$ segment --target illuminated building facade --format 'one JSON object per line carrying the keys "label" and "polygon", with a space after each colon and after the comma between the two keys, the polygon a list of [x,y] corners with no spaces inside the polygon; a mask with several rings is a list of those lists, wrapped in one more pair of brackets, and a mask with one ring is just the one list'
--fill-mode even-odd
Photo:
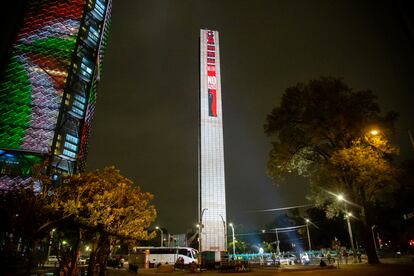
{"label": "illuminated building facade", "polygon": [[225,184],[224,159],[223,136],[223,122],[220,65],[219,44],[219,37],[217,31],[207,30],[200,30],[200,125],[199,148],[199,220],[203,226],[201,236],[201,251],[222,251],[226,250],[226,209]]}
{"label": "illuminated building facade", "polygon": [[101,74],[104,50],[107,42],[108,32],[111,22],[111,0],[27,0],[24,15],[14,41],[10,47],[8,62],[1,77],[0,92],[0,188],[29,181],[33,164],[48,160],[50,172],[70,174],[84,170],[88,139],[96,98],[96,87]]}

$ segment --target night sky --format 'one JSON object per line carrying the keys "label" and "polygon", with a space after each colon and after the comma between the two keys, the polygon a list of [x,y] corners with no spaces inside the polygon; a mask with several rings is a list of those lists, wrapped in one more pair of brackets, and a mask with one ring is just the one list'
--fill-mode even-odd
{"label": "night sky", "polygon": [[105,59],[104,72],[99,88],[96,112],[93,125],[88,162],[89,169],[103,168],[108,165],[115,165],[145,191],[153,193],[158,211],[157,224],[173,233],[182,233],[197,223],[197,163],[199,62],[198,57],[198,37],[200,28],[210,28],[220,31],[224,130],[225,164],[228,221],[259,229],[272,220],[275,213],[252,213],[247,211],[310,203],[305,198],[307,187],[304,181],[297,177],[290,178],[286,184],[274,185],[266,174],[266,165],[270,144],[263,132],[265,117],[280,101],[281,95],[288,86],[323,75],[340,76],[354,89],[371,89],[380,96],[380,103],[385,111],[394,110],[400,113],[396,143],[402,147],[403,158],[413,157],[413,152],[409,146],[408,129],[414,130],[413,116],[414,90],[414,43],[410,21],[405,21],[412,13],[403,1],[258,1],[238,1],[224,0],[208,1],[114,0],[113,5],[112,29]]}

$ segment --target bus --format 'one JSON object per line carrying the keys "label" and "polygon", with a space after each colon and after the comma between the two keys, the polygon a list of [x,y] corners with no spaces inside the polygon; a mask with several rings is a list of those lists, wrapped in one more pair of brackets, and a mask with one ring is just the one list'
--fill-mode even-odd
{"label": "bus", "polygon": [[194,262],[198,264],[198,251],[190,247],[135,247],[134,250],[135,253],[146,252],[144,251],[149,250],[149,255],[148,259],[149,263],[156,265],[161,264],[170,264],[174,265],[178,258],[182,257],[184,261],[184,265],[188,265]]}

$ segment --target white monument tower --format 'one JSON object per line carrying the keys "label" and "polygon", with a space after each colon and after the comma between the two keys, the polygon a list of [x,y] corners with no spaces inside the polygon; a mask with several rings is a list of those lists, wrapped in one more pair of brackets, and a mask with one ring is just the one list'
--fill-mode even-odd
{"label": "white monument tower", "polygon": [[222,251],[227,250],[227,245],[225,181],[224,162],[223,135],[223,121],[220,66],[219,43],[218,31],[206,30],[200,30],[200,122],[199,145],[199,219],[201,226],[201,251]]}

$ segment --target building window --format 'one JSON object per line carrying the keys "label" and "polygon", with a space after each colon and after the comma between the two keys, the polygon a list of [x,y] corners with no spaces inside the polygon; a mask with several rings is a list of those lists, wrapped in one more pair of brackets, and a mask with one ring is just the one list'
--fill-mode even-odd
{"label": "building window", "polygon": [[96,45],[99,39],[99,34],[98,32],[94,27],[90,26],[89,29],[88,35],[87,39],[94,45]]}
{"label": "building window", "polygon": [[75,152],[77,151],[77,146],[68,142],[65,142],[64,146],[66,150],[67,149],[68,149]]}
{"label": "building window", "polygon": [[80,95],[75,95],[75,97],[74,98],[80,102],[84,104],[86,101],[85,97],[84,97]]}
{"label": "building window", "polygon": [[79,138],[76,137],[72,135],[68,134],[66,136],[66,141],[68,141],[72,143],[77,145],[79,141]]}
{"label": "building window", "polygon": [[75,106],[82,110],[84,110],[85,106],[84,104],[76,100],[74,101],[73,102],[73,106]]}
{"label": "building window", "polygon": [[102,18],[104,16],[105,8],[105,4],[100,0],[96,0],[95,4],[94,11],[95,12]]}
{"label": "building window", "polygon": [[75,158],[76,156],[76,154],[75,153],[65,149],[63,151],[63,155],[64,155],[71,158]]}
{"label": "building window", "polygon": [[82,59],[80,73],[88,80],[90,80],[92,76],[93,70],[93,66],[91,62],[87,59],[84,56]]}
{"label": "building window", "polygon": [[84,113],[83,111],[74,106],[72,106],[72,112],[73,112],[77,115],[81,116],[82,117]]}

